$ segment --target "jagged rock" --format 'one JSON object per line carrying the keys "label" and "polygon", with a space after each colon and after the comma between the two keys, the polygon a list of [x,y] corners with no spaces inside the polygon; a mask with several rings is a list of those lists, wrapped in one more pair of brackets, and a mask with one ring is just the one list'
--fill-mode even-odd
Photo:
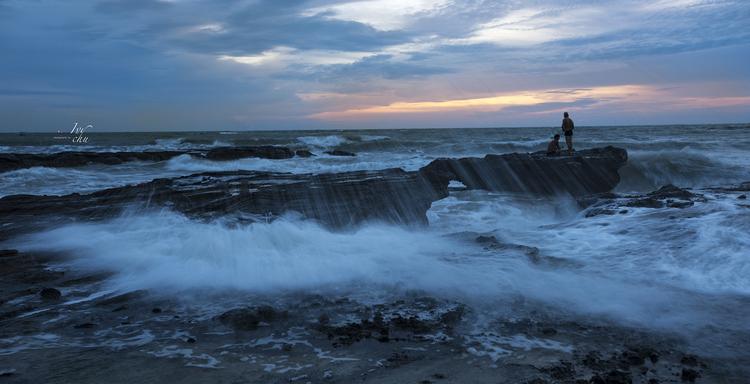
{"label": "jagged rock", "polygon": [[356,156],[356,154],[351,152],[340,150],[332,150],[331,151],[327,151],[323,152],[325,153],[332,156],[347,156],[351,157]]}
{"label": "jagged rock", "polygon": [[655,191],[648,194],[649,197],[656,199],[666,199],[673,198],[684,200],[689,200],[700,196],[689,191],[675,186],[671,184],[663,186],[659,189]]}
{"label": "jagged rock", "polygon": [[610,384],[632,384],[632,377],[630,373],[626,371],[618,370],[613,370],[608,372],[604,378],[605,383]]}
{"label": "jagged rock", "polygon": [[296,150],[294,154],[298,157],[308,158],[309,157],[315,156],[313,153],[308,150]]}
{"label": "jagged rock", "polygon": [[645,197],[638,197],[627,202],[625,206],[631,207],[654,208],[661,208],[665,207],[676,208],[685,208],[693,206],[695,201],[707,201],[702,195],[693,193],[685,189],[680,188],[670,184],[664,186],[657,190],[646,194]]}
{"label": "jagged rock", "polygon": [[515,192],[549,195],[560,194],[568,194],[578,197],[611,191],[620,181],[618,170],[627,162],[627,151],[612,146],[579,151],[573,156],[549,157],[543,152],[524,154],[487,155],[483,158],[437,159],[419,171],[434,183],[446,183],[452,180],[460,181],[469,189],[483,189],[492,191]]}
{"label": "jagged rock", "polygon": [[[569,193],[575,196],[606,192],[620,180],[617,172],[627,157],[625,150],[608,147],[582,151],[571,157],[550,157],[534,154],[489,155],[484,158],[440,159],[415,172],[408,172],[397,168],[374,171],[359,171],[330,174],[295,174],[249,171],[209,172],[168,179],[158,179],[142,184],[113,188],[84,195],[48,196],[14,195],[0,198],[0,215],[11,224],[0,229],[0,237],[36,229],[40,226],[51,225],[74,218],[92,220],[108,218],[119,214],[123,209],[137,206],[160,209],[166,207],[192,217],[210,219],[231,215],[242,215],[243,219],[268,221],[289,212],[295,212],[333,228],[347,227],[368,221],[382,221],[398,224],[427,224],[426,212],[434,201],[447,197],[449,180],[457,179],[470,187],[536,194]],[[293,152],[285,148],[267,147],[263,150],[245,147],[238,149],[214,149],[213,159],[227,159],[240,154],[262,153],[268,156],[291,157]]]}
{"label": "jagged rock", "polygon": [[276,311],[273,307],[267,306],[260,306],[258,307],[233,309],[222,314],[218,318],[219,321],[236,329],[245,331],[256,330],[261,322],[269,322],[286,317],[286,313]]}
{"label": "jagged rock", "polygon": [[655,198],[650,197],[646,198],[632,200],[624,205],[628,207],[643,208],[663,208],[665,205],[665,203]]}
{"label": "jagged rock", "polygon": [[684,355],[681,359],[680,363],[687,366],[694,367],[698,366],[700,362],[697,356],[693,355]]}
{"label": "jagged rock", "polygon": [[4,172],[17,169],[39,166],[50,167],[74,167],[97,163],[102,164],[117,164],[129,161],[163,161],[187,152],[183,151],[150,151],[148,152],[64,152],[49,154],[5,153],[0,153],[0,172]]}
{"label": "jagged rock", "polygon": [[484,244],[489,244],[498,243],[498,241],[495,236],[490,236],[480,235],[475,239],[477,243]]}
{"label": "jagged rock", "polygon": [[62,295],[60,291],[54,288],[43,288],[39,293],[42,298],[46,300],[58,300],[60,299]]}
{"label": "jagged rock", "polygon": [[0,153],[0,173],[13,170],[38,166],[49,167],[76,167],[91,164],[106,164],[110,165],[133,161],[148,161],[155,162],[168,160],[174,157],[185,154],[202,157],[212,160],[231,160],[252,157],[274,159],[286,159],[294,156],[294,152],[288,148],[277,146],[246,146],[242,147],[220,147],[207,150],[203,149],[198,149],[174,151],[115,152],[63,152],[48,154],[10,153]]}
{"label": "jagged rock", "polygon": [[682,381],[685,382],[690,382],[690,383],[694,382],[701,376],[699,372],[693,369],[683,368],[680,376]]}

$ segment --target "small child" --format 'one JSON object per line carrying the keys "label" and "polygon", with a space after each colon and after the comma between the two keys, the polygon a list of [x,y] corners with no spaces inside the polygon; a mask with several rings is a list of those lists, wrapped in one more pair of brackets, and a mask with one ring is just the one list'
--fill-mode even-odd
{"label": "small child", "polygon": [[560,136],[559,134],[555,134],[554,138],[549,143],[547,149],[547,155],[550,156],[555,156],[559,155],[561,151],[559,143]]}

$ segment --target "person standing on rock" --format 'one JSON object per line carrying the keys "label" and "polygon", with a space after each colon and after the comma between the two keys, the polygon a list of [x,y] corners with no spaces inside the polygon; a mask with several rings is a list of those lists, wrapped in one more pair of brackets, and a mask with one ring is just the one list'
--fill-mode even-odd
{"label": "person standing on rock", "polygon": [[567,146],[569,155],[572,155],[573,151],[574,151],[573,146],[572,135],[573,137],[574,124],[573,120],[570,118],[568,112],[564,112],[564,117],[562,121],[562,128]]}

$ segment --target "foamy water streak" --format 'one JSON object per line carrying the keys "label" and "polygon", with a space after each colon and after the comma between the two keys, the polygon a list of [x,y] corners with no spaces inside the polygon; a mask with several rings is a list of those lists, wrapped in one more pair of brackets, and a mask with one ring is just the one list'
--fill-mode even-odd
{"label": "foamy water streak", "polygon": [[[715,325],[726,328],[747,329],[744,312],[735,308],[750,291],[750,264],[744,253],[750,246],[750,216],[728,200],[718,200],[697,211],[657,210],[636,210],[626,215],[587,219],[561,201],[521,201],[505,196],[486,197],[471,191],[437,202],[429,215],[433,227],[419,231],[373,224],[349,232],[331,232],[309,221],[288,218],[265,224],[237,225],[197,222],[171,212],[134,213],[102,224],[70,225],[32,236],[18,246],[26,250],[64,251],[76,256],[71,261],[77,269],[109,270],[116,273],[111,283],[115,289],[156,289],[160,292],[239,289],[262,294],[274,294],[298,290],[387,296],[412,289],[481,305],[491,304],[500,311],[520,296],[562,311],[603,316],[623,322],[659,327]],[[476,235],[454,234],[456,228],[494,234],[501,242],[539,247],[541,261],[533,262],[521,249],[487,250],[472,240]],[[679,215],[684,219],[671,221],[669,215]]]}

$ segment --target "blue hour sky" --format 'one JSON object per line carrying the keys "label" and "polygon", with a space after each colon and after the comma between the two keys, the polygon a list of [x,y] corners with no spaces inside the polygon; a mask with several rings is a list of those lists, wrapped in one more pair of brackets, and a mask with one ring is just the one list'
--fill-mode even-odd
{"label": "blue hour sky", "polygon": [[601,125],[750,122],[750,3],[744,0],[554,1],[410,0],[312,1],[266,0],[102,0],[98,1],[0,0],[0,132],[68,130],[75,121],[93,125],[97,131],[136,130],[238,130],[267,129],[545,126],[557,124],[562,111],[571,111],[578,125]]}

